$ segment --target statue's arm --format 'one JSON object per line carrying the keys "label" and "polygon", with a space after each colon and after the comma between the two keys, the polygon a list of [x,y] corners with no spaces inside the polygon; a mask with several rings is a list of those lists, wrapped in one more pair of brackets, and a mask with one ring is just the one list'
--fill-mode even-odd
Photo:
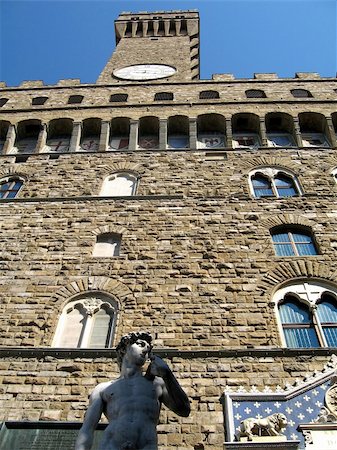
{"label": "statue's arm", "polygon": [[172,372],[168,366],[160,357],[154,356],[151,365],[151,370],[152,374],[161,377],[162,381],[162,395],[160,399],[167,407],[180,416],[187,417],[190,413],[190,404],[189,400],[187,396],[179,384]]}
{"label": "statue's arm", "polygon": [[100,386],[97,386],[90,396],[89,405],[88,409],[85,415],[84,421],[77,438],[75,446],[75,450],[90,450],[92,446],[94,436],[94,432],[99,421],[100,420],[104,405],[101,396],[101,391]]}

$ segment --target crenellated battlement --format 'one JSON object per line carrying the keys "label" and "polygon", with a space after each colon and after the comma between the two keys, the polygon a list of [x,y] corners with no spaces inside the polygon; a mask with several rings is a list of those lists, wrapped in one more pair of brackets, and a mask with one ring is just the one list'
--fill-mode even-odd
{"label": "crenellated battlement", "polygon": [[[277,73],[254,73],[252,78],[237,78],[234,74],[228,73],[220,73],[212,74],[211,79],[196,79],[184,84],[191,84],[217,82],[241,82],[253,83],[259,81],[267,82],[272,81],[281,81],[279,82],[288,81],[288,82],[295,81],[333,81],[337,80],[337,77],[322,77],[318,72],[296,72],[293,77],[279,77]],[[0,81],[0,89],[11,89],[24,88],[26,89],[41,88],[72,87],[77,87],[81,88],[92,87],[96,85],[96,83],[81,83],[79,78],[64,79],[58,80],[56,84],[45,84],[43,80],[23,80],[18,86],[7,86],[6,81]],[[119,84],[114,82],[109,83],[105,85],[112,86]],[[162,82],[153,80],[151,83],[156,84],[161,84]],[[172,81],[171,85],[180,84]],[[166,81],[165,84],[169,84]]]}

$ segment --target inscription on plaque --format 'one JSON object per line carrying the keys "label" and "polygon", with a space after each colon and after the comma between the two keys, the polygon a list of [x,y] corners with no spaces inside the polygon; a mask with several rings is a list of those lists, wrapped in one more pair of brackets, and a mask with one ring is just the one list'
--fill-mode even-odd
{"label": "inscription on plaque", "polygon": [[312,443],[306,443],[306,449],[315,450],[336,450],[337,446],[337,430],[311,430]]}
{"label": "inscription on plaque", "polygon": [[[0,450],[73,450],[79,429],[81,424],[76,424],[64,423],[64,429],[61,423],[38,423],[17,422],[13,423],[3,423],[0,433]],[[94,441],[92,450],[97,450],[104,429],[100,429],[95,431]]]}

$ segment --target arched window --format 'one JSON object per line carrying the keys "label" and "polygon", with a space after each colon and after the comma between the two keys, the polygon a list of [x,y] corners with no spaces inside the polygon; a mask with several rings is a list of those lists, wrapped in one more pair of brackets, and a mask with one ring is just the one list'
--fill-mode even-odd
{"label": "arched window", "polygon": [[258,198],[268,196],[273,196],[274,194],[273,192],[271,180],[266,176],[260,173],[255,173],[257,174],[253,175],[251,179],[254,192],[254,196]]}
{"label": "arched window", "polygon": [[154,99],[155,101],[172,100],[173,100],[173,93],[169,92],[160,92],[155,94]]}
{"label": "arched window", "polygon": [[261,146],[260,135],[260,119],[258,115],[250,113],[237,113],[232,116],[232,129],[233,133],[232,138],[233,148],[248,149],[257,149]]}
{"label": "arched window", "polygon": [[106,178],[103,183],[102,189],[100,195],[103,196],[130,196],[135,194],[137,187],[137,177],[133,173],[125,172],[121,172],[110,175]]}
{"label": "arched window", "polygon": [[252,90],[247,90],[245,93],[247,98],[266,98],[266,95],[264,91],[262,90],[254,89],[250,89]]}
{"label": "arched window", "polygon": [[111,347],[117,310],[117,305],[108,297],[96,292],[91,294],[93,295],[88,294],[81,296],[67,304],[64,308],[60,317],[53,344],[54,347],[67,348],[107,348]]}
{"label": "arched window", "polygon": [[44,105],[48,99],[48,97],[42,96],[40,97],[34,97],[32,100],[32,105]]}
{"label": "arched window", "polygon": [[304,147],[329,147],[330,144],[327,138],[329,131],[327,122],[326,118],[323,114],[319,113],[314,113],[306,112],[299,114],[299,123],[301,134],[302,139],[302,143]]}
{"label": "arched window", "polygon": [[4,106],[8,101],[8,99],[6,98],[0,98],[0,107]]}
{"label": "arched window", "polygon": [[292,197],[300,194],[300,191],[298,183],[294,176],[272,168],[263,169],[254,171],[251,175],[251,183],[254,197],[259,198],[267,196],[273,196],[279,198],[288,197]]}
{"label": "arched window", "polygon": [[278,198],[279,197],[289,197],[297,195],[297,192],[294,181],[290,176],[280,173],[274,177],[274,183]]}
{"label": "arched window", "polygon": [[73,127],[73,121],[70,119],[65,118],[61,119],[54,119],[49,122],[47,141],[43,152],[58,153],[63,153],[69,151],[70,143]]}
{"label": "arched window", "polygon": [[199,93],[199,99],[218,99],[219,97],[219,92],[217,91],[210,90],[206,91],[203,91]]}
{"label": "arched window", "polygon": [[292,147],[296,145],[296,135],[295,130],[294,121],[292,116],[286,113],[274,112],[266,114],[265,118],[266,130],[268,142],[268,146],[273,147]]}
{"label": "arched window", "polygon": [[128,98],[128,94],[124,93],[115,93],[117,94],[112,94],[110,97],[110,102],[126,102]]}
{"label": "arched window", "polygon": [[324,336],[326,343],[329,347],[337,347],[337,306],[336,299],[331,295],[324,293],[322,296],[322,298],[317,307],[317,314]]}
{"label": "arched window", "polygon": [[17,177],[12,177],[0,180],[0,198],[2,199],[6,199],[4,198],[10,199],[15,198],[18,194],[23,185],[23,180]]}
{"label": "arched window", "polygon": [[80,151],[94,152],[99,150],[99,142],[101,130],[101,120],[96,118],[88,118],[82,121],[82,133],[81,140],[79,148]]}
{"label": "arched window", "polygon": [[280,318],[282,323],[283,331],[287,347],[296,348],[319,347],[319,344],[316,332],[313,325],[312,315],[311,314],[308,307],[302,304],[295,298],[289,296],[284,302],[280,304],[279,309]]}
{"label": "arched window", "polygon": [[2,120],[0,120],[0,151],[1,153],[3,149],[5,144],[8,132],[10,126],[10,122]]}
{"label": "arched window", "polygon": [[167,129],[167,141],[168,148],[173,149],[189,148],[189,120],[187,116],[176,115],[178,116],[172,116],[168,118]]}
{"label": "arched window", "polygon": [[82,103],[82,102],[84,98],[84,96],[80,95],[73,95],[69,96],[68,100],[68,104],[78,104]]}
{"label": "arched window", "polygon": [[197,144],[198,148],[210,149],[221,148],[225,148],[225,117],[219,114],[211,113],[213,114],[203,114],[198,116],[197,121]]}
{"label": "arched window", "polygon": [[41,129],[41,121],[36,119],[30,119],[19,122],[17,129],[17,133],[15,143],[11,153],[24,153],[29,154],[35,152],[39,136]]}
{"label": "arched window", "polygon": [[157,149],[159,146],[159,121],[158,117],[150,116],[142,117],[139,120],[138,146],[141,149]]}
{"label": "arched window", "polygon": [[311,93],[307,90],[303,89],[294,89],[290,91],[294,98],[308,98],[313,97]]}
{"label": "arched window", "polygon": [[110,257],[119,256],[120,252],[121,240],[121,235],[114,233],[103,233],[98,235],[93,251],[93,257]]}
{"label": "arched window", "polygon": [[110,130],[109,145],[108,149],[114,151],[123,150],[128,149],[129,144],[130,124],[130,119],[123,117],[112,118],[111,123]]}
{"label": "arched window", "polygon": [[292,348],[337,347],[337,290],[336,288],[321,282],[307,281],[297,281],[280,288],[274,295],[274,299],[280,332],[282,337],[283,345]]}
{"label": "arched window", "polygon": [[292,228],[282,227],[275,230],[271,232],[272,239],[275,252],[277,256],[305,256],[316,255],[318,254],[313,238],[312,234],[308,231],[297,228]]}

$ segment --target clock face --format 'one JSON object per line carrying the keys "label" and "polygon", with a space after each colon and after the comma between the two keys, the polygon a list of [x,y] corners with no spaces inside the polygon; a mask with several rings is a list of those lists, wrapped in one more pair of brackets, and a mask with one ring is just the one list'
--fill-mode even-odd
{"label": "clock face", "polygon": [[138,65],[128,66],[120,69],[116,69],[113,73],[113,75],[119,78],[129,80],[150,80],[164,78],[171,76],[176,73],[176,68],[167,65],[155,64],[142,64]]}

